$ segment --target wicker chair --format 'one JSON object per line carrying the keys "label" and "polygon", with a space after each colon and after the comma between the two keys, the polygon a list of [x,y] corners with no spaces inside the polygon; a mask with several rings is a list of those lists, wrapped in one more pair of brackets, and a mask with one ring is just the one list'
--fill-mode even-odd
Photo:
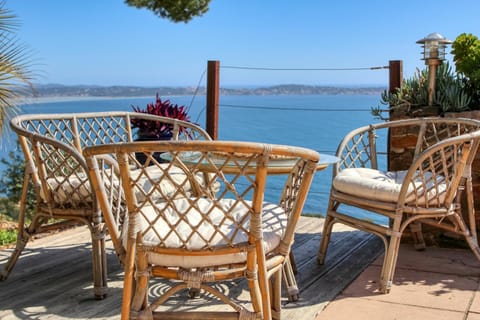
{"label": "wicker chair", "polygon": [[[477,243],[472,191],[471,166],[477,151],[480,135],[480,122],[468,119],[421,118],[422,119],[401,120],[367,126],[354,130],[345,136],[337,150],[337,155],[342,160],[335,165],[327,214],[318,255],[318,262],[323,265],[329,242],[333,224],[340,223],[375,234],[383,239],[385,247],[385,255],[380,280],[380,292],[388,293],[391,287],[401,238],[407,227],[411,229],[418,248],[426,248],[421,231],[421,224],[426,224],[460,234],[465,238],[476,257],[480,260],[480,250]],[[391,172],[386,167],[388,161],[379,161],[378,156],[387,152],[388,134],[402,137],[401,144],[390,144],[389,161],[393,163],[398,152],[412,147],[412,160],[398,159],[406,164],[405,170]],[[467,204],[465,221],[461,211],[460,200],[462,191],[466,192]],[[366,210],[371,213],[366,219],[352,213],[352,207]],[[377,222],[379,217],[386,217],[389,223],[384,224]]]}
{"label": "wicker chair", "polygon": [[[214,318],[227,319],[280,318],[281,271],[288,259],[296,225],[302,210],[319,157],[316,152],[308,149],[242,142],[211,141],[189,142],[170,142],[122,144],[89,147],[84,150],[93,183],[116,249],[126,253],[122,311],[122,319],[149,319],[153,316],[165,319],[195,319]],[[223,311],[203,310],[186,310],[172,304],[165,306],[166,300],[175,299],[183,289],[212,296],[232,309]],[[280,202],[276,204],[264,202],[264,191],[269,171],[283,168],[289,172]],[[247,279],[252,305],[248,307],[219,290],[218,281]],[[132,171],[129,165],[134,160],[133,153],[143,152],[147,155],[161,150],[168,163],[159,163],[148,157],[160,175],[152,178],[149,170]],[[156,276],[172,282],[169,289],[149,291],[149,285]],[[117,207],[115,203],[126,201],[128,215]],[[120,182],[123,188],[119,193],[116,187]],[[107,158],[113,153],[117,161]],[[119,200],[119,195],[124,195],[125,200]],[[148,302],[151,295],[156,297]]]}
{"label": "wicker chair", "polygon": [[[153,121],[171,124],[173,128],[173,140],[211,140],[208,134],[201,128],[193,124],[173,119],[138,113],[124,112],[96,112],[98,113],[34,114],[17,116],[11,120],[11,126],[17,134],[26,159],[25,175],[20,207],[17,245],[0,275],[0,279],[6,279],[28,241],[35,233],[62,225],[74,223],[86,224],[90,228],[92,239],[92,250],[94,290],[95,298],[105,298],[107,285],[106,275],[105,240],[106,231],[101,212],[92,185],[88,179],[88,170],[82,154],[83,147],[133,141],[134,132],[131,127],[131,120]],[[32,181],[36,194],[36,211],[28,227],[26,223],[25,210],[28,188]],[[53,217],[55,222],[51,223]]]}

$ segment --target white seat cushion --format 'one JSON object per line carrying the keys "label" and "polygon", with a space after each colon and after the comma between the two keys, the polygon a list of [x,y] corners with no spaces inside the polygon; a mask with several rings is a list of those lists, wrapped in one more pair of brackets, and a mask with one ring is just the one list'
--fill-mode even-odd
{"label": "white seat cushion", "polygon": [[[156,182],[163,173],[162,169],[155,165],[153,166],[146,167],[149,178],[144,175],[142,175],[136,185],[142,189],[135,192],[138,201],[142,201],[145,199],[145,195],[153,191],[151,198],[156,199],[162,198],[162,193],[166,197],[172,197],[178,187],[175,186],[184,184],[183,189],[187,192],[191,191],[191,185],[183,171],[180,168],[173,166],[168,170],[170,180],[163,178],[160,184],[161,192],[158,190],[152,190],[153,185],[151,181]],[[141,169],[137,169],[130,172],[132,180],[136,181],[142,172]],[[159,164],[164,170],[168,164]]]}
{"label": "white seat cushion", "polygon": [[[335,189],[341,192],[366,199],[386,202],[397,203],[401,188],[407,171],[386,172],[367,168],[348,168],[339,172],[335,177],[332,184]],[[417,204],[422,205],[431,201],[442,202],[444,198],[446,189],[446,184],[442,176],[437,176],[436,182],[432,179],[432,175],[429,171],[424,174],[424,181],[429,181],[427,184],[427,192],[421,188],[422,184],[420,178],[413,184],[409,185],[406,201],[408,203],[415,200],[415,196],[411,192],[417,191],[419,197]],[[430,188],[435,184],[437,184],[437,188]]]}
{"label": "white seat cushion", "polygon": [[[54,202],[62,205],[67,203],[70,204],[77,203],[81,201],[85,201],[89,202],[93,201],[90,184],[85,174],[81,173],[77,176],[69,176],[71,177],[62,176],[47,179],[47,183],[52,193],[53,198]],[[40,191],[40,195],[43,200],[46,201],[46,196],[42,189]]]}
{"label": "white seat cushion", "polygon": [[[88,199],[92,202],[91,193],[91,187],[87,177],[84,173],[80,173],[76,176],[51,178],[47,179],[47,183],[52,191],[54,201],[59,204],[74,203]],[[173,166],[169,169],[169,176],[175,183],[167,179],[163,179],[160,185],[163,192],[154,191],[152,198],[156,199],[160,198],[162,193],[168,197],[172,196],[176,190],[176,185],[181,185],[186,180],[186,176],[180,168]],[[151,166],[146,168],[150,179],[143,175],[136,184],[141,187],[143,191],[137,190],[136,195],[138,201],[143,201],[145,197],[144,195],[150,192],[152,188],[152,181],[158,180],[163,171],[157,166]],[[131,170],[131,178],[135,181],[141,173],[140,169]],[[191,191],[190,181],[186,181],[182,188],[187,192]],[[202,176],[197,176],[197,180],[201,186],[205,183]],[[45,194],[41,192],[42,199],[46,200]],[[159,164],[166,169],[167,164]]]}
{"label": "white seat cushion", "polygon": [[[181,248],[183,241],[179,237],[185,238],[187,248],[192,250],[204,248],[207,239],[209,239],[209,247],[227,245],[225,238],[232,239],[234,243],[248,242],[248,235],[243,231],[238,232],[236,225],[246,213],[247,209],[245,205],[237,203],[232,199],[225,199],[221,201],[223,211],[216,207],[212,209],[212,200],[200,197],[197,201],[197,208],[190,208],[189,199],[177,199],[173,201],[177,209],[175,212],[171,207],[166,209],[163,215],[168,221],[158,219],[144,236],[143,240],[146,245],[158,245],[163,242],[161,247],[172,248]],[[236,253],[223,255],[187,256],[149,253],[149,262],[155,265],[184,267],[182,268],[205,267],[222,264],[239,263],[246,261],[246,253]],[[265,251],[269,252],[278,246],[287,226],[287,216],[282,208],[273,204],[265,203],[263,207],[263,238]],[[146,217],[141,216],[141,230],[146,230],[151,225],[145,220],[154,221],[157,214],[152,206],[142,208],[142,212]],[[180,214],[183,219],[188,219],[189,223],[180,222],[172,233],[168,224],[176,224],[180,218]],[[123,235],[127,235],[128,222],[125,222],[122,233],[124,246],[126,246],[127,237]],[[225,219],[224,211],[230,211],[229,215],[232,219]],[[249,219],[243,222],[243,226],[248,229]],[[201,216],[208,215],[210,222],[206,222]],[[214,225],[222,231],[214,234]],[[191,225],[195,226],[198,231],[192,233]],[[158,202],[156,206],[164,206],[165,202]]]}
{"label": "white seat cushion", "polygon": [[[147,167],[149,178],[144,175],[141,177],[137,184],[143,191],[137,190],[136,195],[138,201],[142,201],[145,199],[145,195],[153,192],[150,197],[155,200],[161,199],[165,197],[169,198],[173,197],[177,189],[177,186],[183,185],[183,189],[188,195],[193,189],[190,182],[186,177],[185,173],[179,167],[171,166],[168,170],[169,179],[163,177],[160,183],[161,192],[158,190],[153,190],[153,186],[152,182],[158,181],[159,177],[161,177],[163,173],[161,166],[165,169],[168,164],[160,164],[160,167],[156,166]],[[203,174],[200,173],[195,176],[196,181],[200,187],[205,187],[206,182]],[[131,176],[133,181],[136,181],[142,170],[138,169],[131,171]],[[213,194],[219,191],[220,183],[216,182],[210,185]]]}

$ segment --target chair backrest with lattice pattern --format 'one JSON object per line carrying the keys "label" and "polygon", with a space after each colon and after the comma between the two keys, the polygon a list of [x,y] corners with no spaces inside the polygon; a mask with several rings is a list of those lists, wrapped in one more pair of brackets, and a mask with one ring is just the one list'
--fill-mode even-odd
{"label": "chair backrest with lattice pattern", "polygon": [[[93,181],[116,248],[121,251],[127,244],[127,239],[137,239],[142,248],[161,254],[171,255],[161,263],[180,263],[175,256],[183,257],[182,263],[194,267],[245,262],[245,253],[251,254],[252,244],[265,241],[265,251],[275,250],[287,255],[293,240],[295,226],[303,207],[319,155],[310,149],[241,142],[207,141],[172,142],[151,142],[119,144],[89,147],[84,150]],[[281,201],[276,204],[263,202],[269,169],[278,172],[282,169],[287,176]],[[112,210],[111,204],[116,203],[118,194],[123,194],[128,208],[128,218],[118,218]],[[135,160],[134,153],[144,152],[151,165],[132,170],[130,163]],[[107,160],[103,157],[114,153],[118,163],[118,170],[114,167],[115,163]],[[154,152],[163,152],[161,157],[168,162],[159,162],[150,155]],[[122,185],[123,192],[115,191],[114,185]]]}
{"label": "chair backrest with lattice pattern", "polygon": [[480,141],[480,131],[478,130],[448,138],[440,141],[427,148],[420,153],[405,173],[404,181],[400,192],[399,203],[405,203],[413,209],[417,213],[421,213],[420,207],[428,210],[432,208],[444,208],[448,209],[455,199],[459,190],[463,190],[463,186],[467,179],[471,179],[471,169]]}
{"label": "chair backrest with lattice pattern", "polygon": [[[429,147],[443,140],[478,130],[480,127],[480,122],[472,119],[431,117],[433,118],[418,118],[393,121],[373,124],[355,129],[347,134],[340,143],[337,150],[337,156],[342,160],[334,165],[334,174],[341,170],[348,168],[358,168],[362,167],[376,169],[388,170],[387,167],[379,168],[379,156],[389,157],[390,163],[394,162],[397,155],[405,150],[411,153],[409,161],[405,161],[405,156],[401,160],[401,165],[403,162],[403,169],[408,169],[413,161],[418,157],[418,155]],[[394,140],[388,137],[395,136]],[[387,161],[382,162],[387,165]]]}
{"label": "chair backrest with lattice pattern", "polygon": [[53,210],[57,209],[61,210],[92,209],[96,206],[94,199],[94,193],[88,180],[87,169],[82,153],[83,148],[88,146],[127,142],[132,142],[135,134],[131,124],[132,120],[143,121],[154,121],[171,124],[174,140],[183,139],[187,140],[196,139],[210,140],[208,134],[202,129],[194,124],[174,119],[133,112],[95,112],[91,113],[43,114],[27,114],[14,117],[11,121],[11,127],[18,134],[20,143],[25,155],[27,168],[31,174],[40,201],[46,204]]}

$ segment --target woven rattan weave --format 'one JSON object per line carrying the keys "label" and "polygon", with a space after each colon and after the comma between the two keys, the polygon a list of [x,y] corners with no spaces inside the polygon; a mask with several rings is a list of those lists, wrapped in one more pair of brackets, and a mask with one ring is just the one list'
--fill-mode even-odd
{"label": "woven rattan weave", "polygon": [[[132,143],[88,147],[84,150],[93,183],[115,246],[125,253],[125,273],[122,310],[122,319],[158,319],[280,319],[280,299],[283,267],[288,261],[296,224],[300,216],[319,157],[318,153],[309,149],[256,143],[219,141],[184,142]],[[213,296],[230,308],[224,311],[211,311],[164,309],[166,301],[185,290],[191,294],[197,292]],[[270,162],[281,157],[294,159],[278,203],[264,202],[264,193],[269,175],[268,170]],[[251,299],[249,306],[218,290],[217,282],[243,278],[247,281]],[[159,175],[151,176],[152,169],[145,166],[134,172],[130,164],[135,161],[134,153],[143,152]],[[171,289],[153,293],[148,286],[155,277],[173,280]],[[150,155],[157,150],[168,151],[170,163],[159,163]],[[126,202],[128,216],[115,204]],[[177,170],[181,171],[177,177],[173,175]],[[224,156],[220,158],[216,155],[221,152]]]}
{"label": "woven rattan weave", "polygon": [[[476,257],[480,260],[480,250],[477,242],[472,190],[471,167],[476,155],[480,139],[480,122],[471,119],[419,118],[375,124],[359,128],[347,134],[338,147],[337,156],[342,160],[335,165],[328,209],[318,256],[319,264],[324,263],[332,228],[335,223],[341,223],[381,236],[385,245],[385,255],[380,280],[380,291],[387,294],[391,288],[401,237],[408,226],[411,230],[419,248],[425,248],[420,226],[426,224],[445,229],[458,234],[465,238]],[[405,171],[388,171],[388,161],[379,161],[380,157],[388,154],[391,162],[395,160],[395,154],[409,148],[408,143],[412,148],[412,159],[405,163]],[[353,215],[352,207],[370,211],[369,219]],[[466,193],[467,201],[465,219],[462,215],[461,199],[462,192]],[[389,134],[402,138],[403,143],[389,143]],[[387,217],[385,225],[379,222],[380,217]]]}
{"label": "woven rattan weave", "polygon": [[[135,133],[131,126],[131,119],[138,119],[173,124],[173,140],[210,140],[208,134],[201,128],[193,124],[169,118],[159,117],[146,114],[126,112],[99,112],[92,113],[44,114],[29,114],[17,116],[11,120],[11,127],[17,134],[26,160],[25,176],[20,208],[18,238],[15,250],[1,273],[0,278],[5,279],[13,268],[21,252],[30,238],[39,231],[73,222],[89,225],[92,237],[92,248],[94,291],[96,298],[103,298],[106,294],[106,263],[104,246],[106,230],[100,209],[91,183],[88,178],[86,163],[82,154],[83,147],[133,141]],[[29,225],[26,225],[25,208],[28,186],[31,180],[36,192],[36,211]],[[53,225],[48,222],[55,221]]]}

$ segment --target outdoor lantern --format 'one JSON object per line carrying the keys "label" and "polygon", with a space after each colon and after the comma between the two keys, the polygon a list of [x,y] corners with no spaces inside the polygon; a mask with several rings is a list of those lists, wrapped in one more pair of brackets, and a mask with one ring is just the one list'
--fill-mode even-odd
{"label": "outdoor lantern", "polygon": [[445,58],[445,50],[447,45],[452,43],[452,41],[444,37],[438,33],[431,33],[426,37],[422,39],[417,41],[418,44],[422,44],[423,50],[423,60],[425,60],[425,64],[429,66],[429,87],[428,102],[430,106],[433,104],[433,95],[435,91],[435,78],[436,74],[437,66],[440,65]]}
{"label": "outdoor lantern", "polygon": [[422,39],[417,41],[418,44],[422,44],[423,50],[423,60],[425,60],[428,65],[428,60],[433,59],[443,61],[445,58],[445,50],[447,45],[452,43],[452,41],[444,37],[438,33],[431,33],[426,37]]}

